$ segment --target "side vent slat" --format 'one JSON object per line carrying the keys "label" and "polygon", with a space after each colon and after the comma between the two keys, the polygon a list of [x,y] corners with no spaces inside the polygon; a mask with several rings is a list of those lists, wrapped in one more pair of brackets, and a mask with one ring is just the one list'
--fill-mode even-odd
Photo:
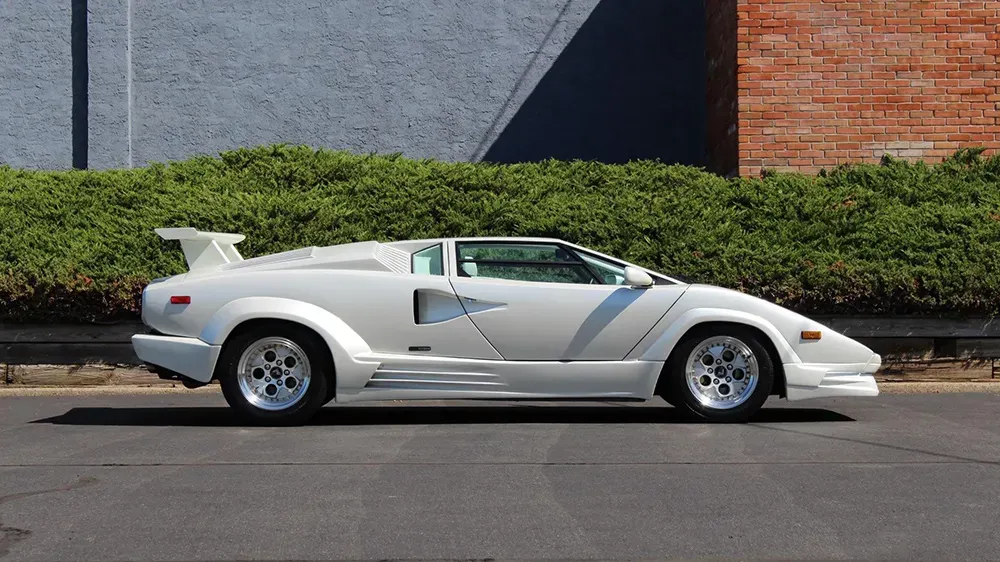
{"label": "side vent slat", "polygon": [[488,390],[508,386],[500,376],[489,373],[433,371],[397,369],[379,369],[366,384],[366,388],[401,389],[440,389],[463,390]]}
{"label": "side vent slat", "polygon": [[391,271],[398,273],[410,273],[410,254],[399,249],[381,244],[376,244],[374,251],[374,257]]}

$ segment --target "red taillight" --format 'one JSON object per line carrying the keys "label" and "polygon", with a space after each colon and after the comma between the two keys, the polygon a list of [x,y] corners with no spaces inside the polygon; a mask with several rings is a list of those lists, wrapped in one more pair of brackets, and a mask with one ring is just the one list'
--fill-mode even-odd
{"label": "red taillight", "polygon": [[191,300],[191,296],[170,296],[170,304],[190,304]]}

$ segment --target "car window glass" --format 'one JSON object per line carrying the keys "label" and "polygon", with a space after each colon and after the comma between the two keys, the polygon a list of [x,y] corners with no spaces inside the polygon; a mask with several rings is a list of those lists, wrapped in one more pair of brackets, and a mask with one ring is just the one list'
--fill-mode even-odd
{"label": "car window glass", "polygon": [[416,274],[433,275],[443,275],[442,244],[437,244],[414,253],[412,254],[412,273]]}
{"label": "car window glass", "polygon": [[587,284],[601,284],[592,271],[573,253],[558,245],[542,243],[460,243],[456,245],[458,256],[458,275],[464,277],[491,278],[535,282],[545,282]]}
{"label": "car window glass", "polygon": [[504,265],[489,263],[466,263],[462,266],[476,266],[473,268],[463,267],[463,271],[471,277],[480,277],[537,282],[576,283],[584,284],[594,282],[593,278],[582,265],[555,267],[544,265],[527,264],[519,265]]}
{"label": "car window glass", "polygon": [[576,258],[560,246],[552,244],[511,244],[489,243],[461,243],[457,245],[460,259],[482,261],[575,262]]}
{"label": "car window glass", "polygon": [[581,259],[586,262],[598,277],[604,284],[619,285],[624,284],[624,268],[588,254],[580,252]]}

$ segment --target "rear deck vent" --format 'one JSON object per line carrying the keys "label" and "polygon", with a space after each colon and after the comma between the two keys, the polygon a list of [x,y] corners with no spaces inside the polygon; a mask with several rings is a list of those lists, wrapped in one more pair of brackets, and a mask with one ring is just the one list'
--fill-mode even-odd
{"label": "rear deck vent", "polygon": [[305,248],[247,259],[239,262],[235,262],[221,266],[221,269],[234,269],[250,267],[305,259],[313,257],[316,247]]}

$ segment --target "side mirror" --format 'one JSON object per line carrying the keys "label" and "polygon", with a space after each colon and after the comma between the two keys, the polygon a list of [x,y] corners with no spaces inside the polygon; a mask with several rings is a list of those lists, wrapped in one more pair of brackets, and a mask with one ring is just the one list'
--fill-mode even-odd
{"label": "side mirror", "polygon": [[638,268],[631,266],[627,266],[624,271],[625,281],[626,284],[636,288],[645,288],[653,286],[653,279],[648,273]]}

